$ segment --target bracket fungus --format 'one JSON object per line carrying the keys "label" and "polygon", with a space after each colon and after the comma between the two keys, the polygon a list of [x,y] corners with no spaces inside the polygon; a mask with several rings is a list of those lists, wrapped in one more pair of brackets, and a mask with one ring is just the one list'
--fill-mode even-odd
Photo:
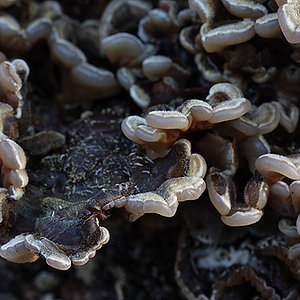
{"label": "bracket fungus", "polygon": [[[108,113],[81,119],[71,127],[69,133],[71,142],[67,146],[67,153],[60,155],[46,156],[41,165],[29,170],[30,181],[29,188],[31,192],[23,197],[18,204],[19,209],[14,230],[10,233],[11,239],[1,247],[0,255],[9,260],[17,262],[29,262],[37,259],[37,255],[44,258],[50,266],[64,270],[70,267],[71,263],[80,265],[86,263],[102,245],[108,242],[109,236],[108,230],[100,225],[100,221],[106,219],[110,210],[114,207],[124,207],[129,215],[129,220],[134,221],[146,213],[155,213],[169,217],[173,216],[176,212],[179,202],[198,199],[205,189],[204,177],[206,172],[206,163],[200,154],[191,154],[191,144],[186,140],[180,140],[174,144],[168,155],[164,158],[153,161],[143,154],[138,154],[135,144],[125,140],[119,129],[121,118]],[[39,197],[39,183],[46,178],[44,198],[37,201],[36,197]],[[93,168],[82,169],[82,160],[88,165],[92,162]],[[5,165],[5,167],[19,169],[25,166]],[[95,134],[92,140],[89,133],[93,127]],[[86,156],[86,147],[93,150]],[[25,217],[27,219],[25,229],[22,223]],[[2,154],[0,142],[0,149],[1,159],[6,162]],[[100,173],[104,176],[100,178],[94,175]],[[48,175],[44,176],[44,170],[49,170]],[[113,131],[115,139],[110,139]],[[40,134],[36,139],[44,137]],[[64,183],[62,187],[60,183],[62,179]],[[14,186],[16,181],[12,176]],[[100,140],[102,146],[98,147]]]}
{"label": "bracket fungus", "polygon": [[[256,167],[263,176],[272,183],[269,202],[274,211],[280,216],[294,219],[298,216],[294,226],[291,219],[281,219],[278,224],[278,227],[281,233],[289,240],[289,244],[293,244],[288,249],[288,255],[289,259],[294,260],[300,257],[300,216],[300,182],[298,172],[298,162],[299,158],[298,155],[286,156],[282,156],[274,154],[266,154],[258,158],[256,162]],[[286,178],[294,181],[289,184],[282,180]]]}
{"label": "bracket fungus", "polygon": [[[123,1],[125,0],[113,0],[109,2],[101,16],[99,30],[100,37],[100,41],[109,36],[118,32],[131,31],[136,25],[143,16],[152,8],[151,4],[145,1],[133,0]],[[125,18],[120,23],[120,18]]]}
{"label": "bracket fungus", "polygon": [[[207,188],[210,200],[221,216],[221,220],[227,225],[232,226],[246,226],[258,222],[263,215],[263,209],[267,202],[270,188],[269,184],[260,176],[256,174],[247,182],[242,197],[240,191],[241,187],[237,187],[234,181],[238,168],[238,154],[235,144],[230,142],[223,138],[217,135],[208,134],[196,144],[196,148],[204,157],[210,167],[206,179]],[[212,145],[211,149],[206,145]]]}
{"label": "bracket fungus", "polygon": [[53,26],[48,38],[48,43],[53,61],[59,65],[61,70],[61,75],[63,82],[63,92],[60,98],[62,102],[68,105],[78,102],[83,101],[90,103],[97,99],[111,96],[117,93],[119,89],[118,84],[113,73],[107,70],[95,66],[88,63],[85,54],[76,46],[67,40],[66,32],[68,25],[67,21],[57,21]]}
{"label": "bracket fungus", "polygon": [[23,100],[23,96],[21,90],[23,83],[26,82],[27,78],[29,74],[29,69],[24,60],[16,59],[11,62],[5,61],[0,63],[0,76],[1,92],[6,99],[2,99],[3,102],[7,102],[15,111],[15,118],[20,119],[22,115]]}
{"label": "bracket fungus", "polygon": [[203,23],[208,22],[214,17],[215,13],[216,5],[216,1],[209,1],[193,0],[189,0],[189,7],[193,10],[197,12],[200,17],[200,18]]}
{"label": "bracket fungus", "polygon": [[186,132],[211,128],[214,124],[235,119],[243,115],[249,111],[251,106],[249,100],[243,98],[242,91],[230,84],[226,83],[222,83],[212,86],[205,101],[196,99],[187,100],[175,110],[166,111],[158,110],[153,110],[148,113],[145,118],[134,116],[126,117],[122,123],[122,129],[124,134],[130,139],[145,146],[148,155],[154,158],[164,156],[172,143]]}
{"label": "bracket fungus", "polygon": [[116,33],[116,34],[109,36],[105,38],[101,41],[101,46],[103,53],[109,58],[110,62],[114,63],[119,62],[121,65],[127,62],[125,61],[131,60],[136,58],[144,52],[144,46],[142,42],[135,36],[131,34],[125,33]]}
{"label": "bracket fungus", "polygon": [[285,177],[295,180],[300,180],[300,173],[299,169],[300,162],[299,155],[293,155],[288,157],[286,156],[274,154],[266,154],[261,156],[257,159],[255,164],[256,168],[262,175],[273,183],[274,183]]}
{"label": "bracket fungus", "polygon": [[[169,299],[178,298],[180,291],[186,299],[298,299],[300,294],[300,180],[299,105],[300,101],[299,32],[299,0],[137,0],[71,1],[0,0],[0,155],[2,183],[0,189],[0,257],[15,263],[33,262],[41,258],[47,263],[37,262],[33,270],[37,277],[29,284],[21,275],[32,267],[25,265],[21,269],[1,259],[0,298],[18,298],[21,293],[40,300],[52,296],[61,299],[110,298],[127,299],[138,298]],[[40,283],[46,264],[60,270],[72,269],[62,275],[48,270],[55,292]],[[6,288],[15,285],[18,279],[18,296]],[[102,249],[100,254],[87,264],[110,239],[110,244]],[[169,275],[174,265],[176,283]],[[162,216],[173,217],[168,223]],[[124,253],[116,260],[121,248]]]}
{"label": "bracket fungus", "polygon": [[255,2],[257,1],[251,0],[242,0],[244,1],[236,0],[222,0],[223,5],[224,5],[229,12],[233,15],[240,18],[247,18],[256,19],[260,17],[261,17],[267,13],[267,11],[266,7],[262,4]]}
{"label": "bracket fungus", "polygon": [[252,180],[247,183],[244,192],[244,202],[237,201],[236,188],[230,177],[211,169],[206,179],[207,186],[210,199],[215,207],[221,215],[221,219],[226,225],[233,226],[246,226],[258,222],[263,215],[262,209],[266,204],[269,193],[269,185],[264,181],[254,177]]}
{"label": "bracket fungus", "polygon": [[271,13],[258,18],[255,22],[255,30],[257,34],[261,37],[266,38],[276,38],[281,37],[281,33],[278,21],[277,13]]}
{"label": "bracket fungus", "polygon": [[0,81],[3,99],[6,103],[1,102],[1,121],[0,142],[0,158],[2,166],[2,170],[1,172],[3,185],[9,192],[11,198],[18,201],[22,196],[24,192],[24,188],[28,182],[28,177],[25,169],[26,165],[26,157],[22,148],[14,141],[10,137],[3,133],[3,131],[14,138],[18,136],[18,130],[15,128],[17,124],[13,122],[13,119],[20,119],[22,115],[23,100],[23,96],[21,92],[21,88],[26,81],[29,73],[29,69],[26,63],[23,60],[17,59],[11,62],[7,61],[0,63]]}
{"label": "bracket fungus", "polygon": [[251,106],[251,110],[246,114],[235,120],[230,121],[229,125],[248,136],[255,136],[265,134],[273,131],[278,125],[280,121],[280,113],[276,106],[272,103],[262,103],[259,107]]}
{"label": "bracket fungus", "polygon": [[299,18],[300,10],[300,6],[299,1],[295,0],[286,0],[288,1],[279,2],[278,5],[280,5],[278,11],[278,20],[282,31],[284,35],[288,42],[293,43],[299,43],[300,41],[300,16]]}
{"label": "bracket fungus", "polygon": [[202,44],[206,51],[210,53],[211,52],[216,52],[221,50],[226,47],[242,43],[247,41],[251,39],[255,35],[254,22],[249,19],[245,19],[245,20],[230,24],[226,25],[222,25],[218,27],[214,28],[210,28],[209,24],[206,23],[201,26],[201,38]]}

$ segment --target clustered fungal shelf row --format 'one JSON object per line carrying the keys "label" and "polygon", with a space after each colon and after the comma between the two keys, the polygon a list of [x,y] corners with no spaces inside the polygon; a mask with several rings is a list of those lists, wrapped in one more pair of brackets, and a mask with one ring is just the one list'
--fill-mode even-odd
{"label": "clustered fungal shelf row", "polygon": [[[54,1],[32,2],[25,25],[5,12],[5,8],[22,1],[2,1],[2,13],[0,17],[0,80],[1,86],[0,121],[0,158],[2,163],[1,222],[7,241],[0,247],[0,256],[14,262],[33,262],[42,256],[50,266],[64,271],[73,264],[84,265],[109,239],[109,231],[98,223],[106,219],[108,211],[115,207],[124,207],[129,214],[129,220],[134,221],[146,213],[155,213],[169,217],[174,216],[180,201],[200,199],[206,189],[211,202],[220,215],[222,222],[229,226],[248,226],[260,221],[266,209],[271,209],[282,218],[277,226],[290,244],[287,255],[289,260],[298,260],[300,252],[300,150],[277,149],[268,140],[267,136],[277,130],[293,135],[298,127],[299,112],[300,52],[300,5],[297,0],[277,1],[231,0],[213,1],[189,0],[180,11],[176,1],[161,0],[155,9],[147,1],[127,0],[114,0],[109,2],[98,21],[90,20],[81,23],[65,15],[59,3]],[[97,228],[97,240],[93,245],[68,253],[63,246],[36,232],[24,232],[12,237],[8,235],[12,227],[8,220],[24,194],[28,181],[25,152],[15,141],[19,138],[18,121],[23,117],[24,91],[30,70],[24,60],[10,58],[23,56],[42,43],[47,43],[52,63],[59,68],[62,89],[57,99],[67,109],[79,104],[88,108],[100,99],[118,96],[121,91],[130,97],[136,106],[143,111],[142,115],[129,115],[119,124],[124,135],[145,150],[148,162],[136,162],[129,166],[139,167],[152,178],[165,167],[167,171],[162,180],[151,184],[143,182],[117,183],[117,195],[108,195],[107,189],[101,190],[107,201],[103,203],[86,202],[84,210]],[[167,47],[178,39],[182,56],[191,56],[193,65],[189,67],[184,59],[166,55],[158,41],[161,35],[168,38]],[[289,48],[287,61],[264,59],[272,41],[277,40]],[[106,62],[104,67],[89,62],[91,55],[82,45],[83,40]],[[248,165],[246,185],[242,186],[236,179],[246,161]],[[189,82],[196,72],[201,78],[196,84],[203,83],[204,88],[187,89]],[[271,86],[275,90],[265,103],[262,90]],[[66,142],[63,138],[56,136],[62,145]],[[127,16],[120,16],[119,11],[126,12]],[[124,25],[118,19],[124,17]],[[81,118],[89,118],[88,113]]]}
{"label": "clustered fungal shelf row", "polygon": [[8,190],[11,198],[17,200],[21,198],[24,192],[24,188],[28,182],[28,177],[25,169],[26,165],[26,157],[22,148],[15,142],[11,138],[17,138],[15,130],[10,132],[10,137],[6,136],[3,132],[8,127],[14,125],[13,118],[20,119],[22,115],[23,97],[20,91],[27,78],[29,73],[29,69],[26,63],[22,60],[17,59],[11,62],[5,61],[0,63],[0,80],[2,92],[2,99],[7,103],[1,103],[1,122],[0,153],[2,165],[2,170],[1,170],[3,186]]}

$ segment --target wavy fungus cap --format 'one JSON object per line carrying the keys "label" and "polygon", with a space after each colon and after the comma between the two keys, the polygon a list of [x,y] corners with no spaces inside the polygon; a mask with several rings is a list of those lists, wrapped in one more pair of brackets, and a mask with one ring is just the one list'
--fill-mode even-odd
{"label": "wavy fungus cap", "polygon": [[293,44],[300,43],[300,2],[297,0],[288,0],[286,4],[281,5],[278,10],[278,20],[282,31],[288,42],[293,43]]}
{"label": "wavy fungus cap", "polygon": [[253,177],[247,184],[244,190],[244,202],[237,201],[236,185],[231,178],[223,172],[219,172],[211,168],[207,177],[206,178],[207,187],[210,199],[212,203],[221,215],[221,219],[227,226],[245,226],[253,224],[259,221],[263,215],[263,211],[262,210],[266,204],[269,193],[269,185],[262,179],[258,177]]}
{"label": "wavy fungus cap", "polygon": [[277,13],[272,13],[265,15],[257,19],[255,23],[255,30],[258,35],[264,38],[276,38],[282,36],[278,21],[278,17]]}
{"label": "wavy fungus cap", "polygon": [[146,114],[145,118],[137,116],[130,116],[124,119],[122,123],[122,131],[128,138],[135,142],[144,146],[148,155],[152,158],[162,157],[167,154],[172,144],[182,135],[188,131],[203,130],[214,127],[214,124],[236,119],[240,117],[249,111],[251,107],[251,102],[243,97],[242,91],[237,87],[228,83],[220,83],[212,86],[209,91],[206,101],[195,99],[186,100],[179,106],[175,109],[169,110],[153,110]]}
{"label": "wavy fungus cap", "polygon": [[300,156],[298,155],[285,156],[276,154],[263,154],[256,160],[255,165],[258,172],[268,179],[273,183],[274,183],[285,177],[295,180],[300,180]]}
{"label": "wavy fungus cap", "polygon": [[203,23],[211,21],[212,18],[214,17],[216,9],[216,1],[214,0],[189,0],[189,6],[192,10],[196,11],[199,15],[201,20]]}
{"label": "wavy fungus cap", "polygon": [[202,44],[206,51],[211,53],[212,52],[216,52],[221,50],[229,46],[236,45],[247,41],[251,39],[255,34],[255,29],[254,27],[255,23],[250,19],[244,19],[246,20],[234,22],[214,28],[210,28],[210,26],[208,23],[204,23],[201,27],[201,36]]}
{"label": "wavy fungus cap", "polygon": [[22,234],[18,235],[5,244],[0,247],[0,256],[10,261],[20,263],[33,262],[37,260],[40,256],[43,257],[48,265],[56,269],[62,270],[66,270],[71,267],[71,263],[78,265],[83,265],[91,258],[95,256],[96,250],[100,249],[102,245],[107,243],[109,239],[109,233],[107,229],[103,227],[99,227],[101,230],[101,237],[96,246],[86,251],[81,252],[69,257],[53,242],[46,238],[42,237],[38,237],[31,234]]}
{"label": "wavy fungus cap", "polygon": [[249,18],[256,19],[263,16],[263,15],[267,14],[267,10],[264,5],[257,3],[253,0],[222,0],[223,5],[224,5],[229,12],[233,15],[240,18]]}
{"label": "wavy fungus cap", "polygon": [[109,36],[105,38],[101,41],[101,48],[104,53],[112,63],[134,59],[143,53],[145,49],[143,43],[135,36],[131,34],[127,33],[116,33],[116,34]]}

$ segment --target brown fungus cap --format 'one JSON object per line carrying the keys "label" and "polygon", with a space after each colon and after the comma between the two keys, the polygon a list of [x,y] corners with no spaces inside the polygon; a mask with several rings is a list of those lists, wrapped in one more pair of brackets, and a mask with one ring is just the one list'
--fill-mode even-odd
{"label": "brown fungus cap", "polygon": [[253,208],[248,209],[250,210],[244,211],[238,211],[228,216],[221,216],[221,221],[222,219],[223,223],[229,226],[235,226],[233,227],[243,226],[247,226],[253,224],[257,222],[261,219],[263,215],[263,211]]}
{"label": "brown fungus cap", "polygon": [[231,198],[235,196],[235,188],[234,184],[230,178],[224,175],[220,172],[210,172],[206,178],[206,182],[210,200],[217,210],[221,215],[226,215],[230,212],[231,208]]}
{"label": "brown fungus cap", "polygon": [[198,71],[202,74],[203,78],[209,82],[214,83],[219,83],[224,81],[224,77],[220,70],[218,70],[217,66],[213,64],[209,57],[206,53],[197,53],[194,58]]}
{"label": "brown fungus cap", "polygon": [[291,220],[287,219],[281,219],[278,224],[278,228],[280,231],[282,233],[289,238],[293,239],[298,238],[299,238],[299,235],[297,231],[296,225],[291,222]]}
{"label": "brown fungus cap", "polygon": [[58,18],[63,16],[63,12],[62,9],[61,4],[56,1],[49,0],[51,1],[46,1],[42,3],[41,4],[41,5],[36,7],[37,11],[38,12],[36,12],[39,17],[43,17],[48,18],[52,20],[54,20]]}
{"label": "brown fungus cap", "polygon": [[191,100],[186,100],[181,106],[177,108],[178,110],[179,111],[188,117],[191,116],[195,122],[202,121],[207,121],[212,117],[213,111],[213,110],[210,104],[204,101],[196,99],[189,99]]}
{"label": "brown fungus cap", "polygon": [[72,43],[64,39],[59,38],[55,30],[53,30],[49,38],[49,42],[51,52],[51,56],[52,58],[55,62],[68,68],[72,68],[82,63],[86,62],[86,57],[84,53],[77,47]]}
{"label": "brown fungus cap", "polygon": [[131,69],[126,67],[121,67],[117,70],[116,75],[117,79],[119,83],[124,89],[128,91],[132,85],[134,85],[136,82],[137,81],[135,76]]}
{"label": "brown fungus cap", "polygon": [[[151,6],[148,2],[139,0],[114,0],[109,2],[101,16],[99,30],[100,42],[106,37],[121,31],[127,31],[133,28],[129,28],[128,23],[132,22],[126,22],[130,19],[131,21],[134,20],[133,24],[138,22],[151,8]],[[124,17],[126,21],[120,23],[120,18]],[[122,25],[119,28],[118,25]],[[120,16],[120,11],[122,13]],[[123,29],[122,24],[124,27]]]}
{"label": "brown fungus cap", "polygon": [[229,83],[219,83],[214,85],[210,88],[209,93],[206,99],[213,109],[212,117],[207,122],[214,123],[218,123],[230,120],[236,119],[245,114],[250,110],[251,106],[250,101],[244,98],[241,89]]}
{"label": "brown fungus cap", "polygon": [[234,143],[229,140],[224,138],[219,135],[211,133],[207,133],[204,137],[201,138],[195,143],[195,147],[201,154],[205,159],[208,166],[212,166],[229,175],[235,175],[238,165],[238,159],[237,150]]}
{"label": "brown fungus cap", "polygon": [[235,16],[241,18],[247,18],[256,19],[260,17],[261,17],[267,13],[267,10],[264,5],[258,3],[254,0],[221,0],[223,4],[230,13]]}
{"label": "brown fungus cap", "polygon": [[66,38],[69,38],[70,27],[75,26],[68,18],[56,20],[51,32],[48,37],[48,43],[52,60],[59,65],[62,81],[62,93],[59,97],[59,99],[67,107],[74,105],[77,102],[84,102],[90,105],[94,100],[114,95],[119,92],[119,86],[114,74],[112,72],[88,63],[85,55],[83,51]]}
{"label": "brown fungus cap", "polygon": [[27,81],[30,71],[29,67],[26,62],[22,59],[15,59],[11,62],[15,69],[18,75],[22,81],[23,84]]}
{"label": "brown fungus cap", "polygon": [[24,152],[22,148],[15,142],[10,139],[9,139],[1,133],[0,146],[0,155],[2,163],[4,166],[10,169],[25,169],[26,163],[26,157]]}
{"label": "brown fungus cap", "polygon": [[296,225],[298,234],[300,235],[300,216],[299,218],[300,215],[300,214],[299,214],[296,221]]}
{"label": "brown fungus cap", "polygon": [[146,16],[142,18],[139,22],[138,31],[138,35],[143,42],[150,42],[155,44],[157,37],[162,34],[167,36],[171,36],[178,32],[178,27],[172,19],[172,14],[168,14],[165,10],[157,8],[150,10]]}
{"label": "brown fungus cap", "polygon": [[290,191],[292,202],[293,207],[300,213],[300,180],[296,180],[291,183],[289,189],[290,187]]}
{"label": "brown fungus cap", "polygon": [[104,53],[112,63],[126,64],[127,62],[136,58],[141,55],[145,51],[144,46],[142,42],[138,38],[132,34],[128,33],[116,33],[116,34],[109,36],[105,38],[101,41],[101,48]]}
{"label": "brown fungus cap", "polygon": [[29,180],[26,170],[22,169],[12,170],[7,170],[6,168],[2,168],[3,179],[2,179],[4,187],[9,188],[10,186],[14,186],[16,188],[23,188],[27,185]]}
{"label": "brown fungus cap", "polygon": [[145,76],[151,80],[156,80],[166,75],[168,71],[171,67],[172,65],[172,61],[169,57],[160,55],[155,55],[157,56],[151,56],[142,61],[142,70]]}
{"label": "brown fungus cap", "polygon": [[[152,158],[157,157],[161,157],[166,154],[170,146],[174,142],[187,131],[204,130],[212,127],[213,124],[236,119],[248,112],[251,106],[250,101],[244,98],[241,90],[233,85],[226,83],[223,83],[212,86],[207,97],[207,101],[195,99],[187,100],[174,110],[153,110],[148,113],[144,119],[137,116],[133,116],[125,118],[122,123],[122,129],[124,134],[130,139],[145,146],[148,155]],[[151,140],[149,134],[156,135]]]}
{"label": "brown fungus cap", "polygon": [[146,108],[150,105],[151,101],[151,99],[147,92],[138,84],[132,84],[129,89],[129,93],[133,101],[141,108]]}
{"label": "brown fungus cap", "polygon": [[300,243],[297,243],[293,245],[289,248],[288,253],[288,258],[291,260],[297,260],[300,256]]}
{"label": "brown fungus cap", "polygon": [[286,4],[281,5],[278,10],[278,20],[282,31],[288,42],[295,44],[296,43],[300,43],[300,4],[298,0],[288,0]]}
{"label": "brown fungus cap", "polygon": [[220,214],[222,222],[229,226],[246,226],[258,222],[264,214],[262,210],[266,204],[269,193],[269,185],[262,179],[256,176],[253,177],[247,184],[244,190],[244,202],[237,201],[237,196],[235,183],[233,181],[225,172],[220,172],[213,168],[211,168],[207,177],[206,178],[206,182],[209,195],[211,201]]}
{"label": "brown fungus cap", "polygon": [[8,121],[13,119],[13,110],[12,106],[6,103],[1,102],[0,105],[0,128],[1,132],[5,132],[7,134],[5,131],[6,129],[7,123]]}
{"label": "brown fungus cap", "polygon": [[137,116],[129,116],[122,121],[122,125],[121,126],[123,134],[129,139],[136,143],[140,144],[144,144],[143,143],[140,139],[137,138],[136,133],[137,128],[141,125],[147,125],[147,123],[145,119],[141,117]]}
{"label": "brown fungus cap", "polygon": [[151,112],[147,114],[146,119],[147,124],[154,128],[161,129],[179,129],[184,130],[188,129],[189,123],[187,116],[186,116],[182,113],[178,111],[151,111]]}
{"label": "brown fungus cap", "polygon": [[136,143],[140,144],[144,146],[147,154],[151,159],[155,159],[160,157],[164,157],[169,151],[172,144],[182,135],[180,130],[178,129],[163,130],[155,128],[149,126],[144,118],[137,116],[129,116],[123,120],[121,127],[123,132],[125,136]]}
{"label": "brown fungus cap", "polygon": [[263,154],[256,160],[255,164],[257,171],[267,179],[274,183],[285,177],[295,180],[300,180],[300,159],[299,155],[286,156],[275,154]]}
{"label": "brown fungus cap", "polygon": [[134,221],[147,213],[154,213],[169,217],[173,216],[176,213],[179,202],[198,199],[204,191],[206,187],[203,178],[206,172],[206,163],[204,159],[200,154],[191,154],[191,145],[189,141],[182,139],[174,144],[167,156],[156,161],[156,169],[155,174],[167,173],[164,181],[152,191],[150,186],[143,192],[120,198],[114,201],[110,202],[103,206],[104,211],[115,207],[124,207],[130,215],[128,220]]}
{"label": "brown fungus cap", "polygon": [[49,33],[51,29],[52,23],[51,19],[45,15],[41,14],[36,14],[30,17],[33,19],[26,20],[27,26],[23,27],[15,18],[10,15],[3,14],[0,18],[0,45],[2,50],[5,50],[10,52],[12,56],[15,55],[19,55],[29,51],[34,45],[43,40],[46,40]]}
{"label": "brown fungus cap", "polygon": [[190,53],[194,55],[201,49],[202,49],[201,45],[198,44],[196,38],[199,31],[199,25],[193,25],[185,27],[180,31],[179,35],[179,39],[181,46],[185,49]]}
{"label": "brown fungus cap", "polygon": [[91,93],[95,95],[94,97],[105,97],[113,95],[120,89],[113,73],[107,70],[99,68],[87,63],[82,63],[72,68],[71,75],[72,82],[78,86],[82,87],[88,92],[86,93]]}
{"label": "brown fungus cap", "polygon": [[239,149],[239,155],[246,159],[248,163],[250,172],[254,174],[255,170],[255,162],[258,157],[264,154],[270,153],[271,151],[270,146],[262,135],[254,135],[256,136],[251,136],[244,139],[240,141],[238,149]]}
{"label": "brown fungus cap", "polygon": [[39,18],[35,20],[34,20],[27,26],[25,31],[27,36],[28,41],[30,45],[31,46],[35,45],[38,42],[47,38],[47,37],[50,32],[52,24],[52,20],[48,18],[44,17],[45,18]]}
{"label": "brown fungus cap", "polygon": [[0,255],[1,257],[13,262],[21,263],[32,262],[36,261],[39,257],[37,254],[31,252],[25,245],[26,234],[20,234],[15,237],[5,244],[1,246],[0,251]]}
{"label": "brown fungus cap", "polygon": [[22,82],[19,76],[15,67],[12,63],[6,61],[0,64],[0,82],[2,86],[3,89],[8,92],[17,92],[21,89],[22,85]]}
{"label": "brown fungus cap", "polygon": [[244,115],[239,118],[229,122],[230,126],[249,136],[260,135],[268,133],[273,131],[278,125],[280,121],[280,113],[276,106],[272,103],[264,103],[257,107],[253,105],[248,113]]}
{"label": "brown fungus cap", "polygon": [[109,231],[104,227],[99,226],[99,221],[95,218],[96,222],[97,227],[98,225],[100,238],[98,238],[97,243],[89,249],[84,251],[81,251],[71,255],[71,260],[74,265],[78,265],[80,266],[86,264],[89,260],[89,259],[94,257],[96,255],[96,251],[101,249],[104,244],[108,243],[110,236]]}
{"label": "brown fungus cap", "polygon": [[280,113],[280,125],[289,133],[291,133],[295,131],[297,127],[299,119],[299,109],[295,104],[291,103],[287,100],[283,99],[281,99],[277,102],[272,102],[278,109]]}
{"label": "brown fungus cap", "polygon": [[277,13],[271,13],[257,19],[255,22],[255,30],[257,34],[261,37],[266,38],[278,38],[282,36],[282,34],[279,26]]}
{"label": "brown fungus cap", "polygon": [[142,141],[151,143],[156,142],[162,141],[166,139],[167,139],[167,135],[164,131],[154,128],[151,127],[147,125],[141,125],[143,124],[139,125],[135,132],[136,136],[142,140]]}
{"label": "brown fungus cap", "polygon": [[1,172],[3,185],[9,192],[11,198],[15,200],[19,200],[22,196],[24,192],[24,188],[28,183],[28,178],[27,173],[25,169],[27,160],[25,154],[23,150],[17,143],[10,139],[0,131],[0,158],[2,163],[2,167]]}
{"label": "brown fungus cap", "polygon": [[271,186],[269,200],[268,198],[268,202],[271,207],[277,215],[287,217],[296,217],[299,213],[293,204],[290,191],[290,187],[286,182],[282,181],[278,181]]}
{"label": "brown fungus cap", "polygon": [[206,98],[207,101],[212,105],[231,99],[241,98],[243,97],[243,93],[241,89],[229,83],[219,83],[214,85],[210,88],[208,96]]}
{"label": "brown fungus cap", "polygon": [[45,238],[40,238],[36,237],[30,234],[25,236],[25,241],[24,243],[26,248],[30,250],[33,253],[43,257],[46,261],[47,264],[52,267],[61,270],[65,270],[69,269],[71,265],[71,261],[68,256],[57,247],[54,243],[49,240]]}
{"label": "brown fungus cap", "polygon": [[202,44],[206,51],[210,53],[219,51],[229,46],[239,44],[247,41],[251,39],[255,34],[254,21],[248,19],[244,19],[246,20],[234,22],[230,24],[224,25],[214,28],[210,28],[210,25],[208,23],[204,23],[201,27],[201,36]]}
{"label": "brown fungus cap", "polygon": [[44,258],[49,266],[61,270],[66,270],[70,268],[72,263],[76,265],[84,265],[90,258],[94,257],[96,250],[100,249],[102,245],[107,243],[109,239],[109,234],[108,230],[100,226],[101,234],[97,244],[89,250],[80,251],[72,255],[68,255],[55,243],[45,237],[41,237],[31,234],[21,234],[14,237],[0,248],[0,256],[10,261],[19,263],[34,262],[40,257]]}
{"label": "brown fungus cap", "polygon": [[210,22],[213,18],[215,14],[216,6],[216,1],[214,0],[189,0],[189,7],[193,10],[197,12],[200,17],[200,18],[203,23],[208,22]]}

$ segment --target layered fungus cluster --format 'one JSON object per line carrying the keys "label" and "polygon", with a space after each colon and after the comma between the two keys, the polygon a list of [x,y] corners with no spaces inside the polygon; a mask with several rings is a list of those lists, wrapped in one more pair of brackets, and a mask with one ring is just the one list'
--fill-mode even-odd
{"label": "layered fungus cluster", "polygon": [[181,206],[177,222],[180,232],[175,267],[175,278],[183,296],[189,299],[231,299],[235,298],[298,299],[300,274],[300,139],[299,130],[300,72],[300,4],[298,0],[157,0],[74,1],[71,5],[68,1],[0,0],[0,152],[2,183],[0,191],[0,256],[16,263],[33,262],[41,257],[53,268],[67,270],[72,264],[83,265],[110,239],[109,230],[117,207],[123,209],[125,219],[132,222],[149,213],[170,217],[174,216],[181,201],[196,200]]}

